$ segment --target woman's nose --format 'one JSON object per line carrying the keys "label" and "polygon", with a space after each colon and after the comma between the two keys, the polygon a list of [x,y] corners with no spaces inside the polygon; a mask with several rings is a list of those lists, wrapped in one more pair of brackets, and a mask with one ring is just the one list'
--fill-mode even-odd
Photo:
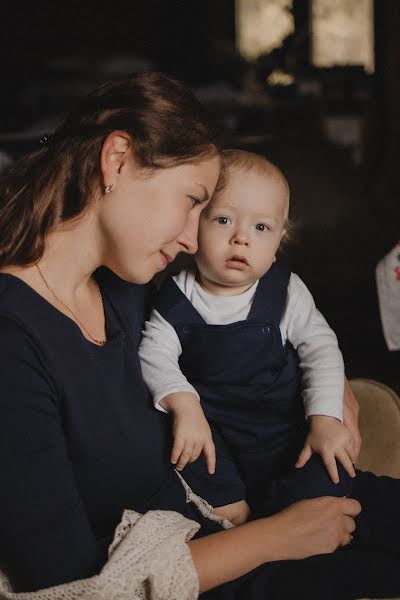
{"label": "woman's nose", "polygon": [[186,253],[193,254],[197,251],[198,247],[198,236],[199,218],[193,217],[189,217],[185,228],[177,240],[182,249],[180,250]]}

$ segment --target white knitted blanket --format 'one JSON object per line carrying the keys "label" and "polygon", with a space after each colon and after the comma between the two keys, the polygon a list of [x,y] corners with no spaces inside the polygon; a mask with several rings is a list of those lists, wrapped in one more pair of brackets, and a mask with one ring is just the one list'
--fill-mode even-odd
{"label": "white knitted blanket", "polygon": [[119,525],[116,530],[113,542],[109,550],[109,559],[99,574],[93,577],[29,593],[14,593],[5,574],[0,574],[0,600],[6,600],[195,600],[198,596],[198,579],[186,541],[190,539],[199,528],[199,524],[171,511],[150,511],[143,515],[131,510],[126,510]]}
{"label": "white knitted blanket", "polygon": [[[197,600],[199,593],[197,573],[193,564],[190,551],[186,542],[192,538],[200,526],[197,522],[188,519],[173,511],[149,511],[143,515],[132,510],[125,510],[115,532],[113,541],[109,548],[109,559],[99,574],[90,578],[79,580],[33,592],[15,593],[5,574],[0,571],[0,600]],[[230,522],[211,513],[212,508],[208,503],[193,493],[181,477],[186,492],[187,500],[196,504],[202,514],[220,523],[225,528],[233,527]]]}
{"label": "white knitted blanket", "polygon": [[[15,593],[6,575],[0,571],[0,600],[197,600],[199,592],[197,573],[193,564],[190,551],[186,542],[191,539],[200,527],[198,523],[172,511],[149,511],[143,515],[132,510],[125,510],[115,532],[113,541],[108,550],[108,560],[99,574],[90,578],[79,580],[33,592]],[[211,520],[219,522],[224,529],[234,526],[227,520],[212,513],[212,506],[193,492],[178,472],[176,472],[186,492],[186,502],[192,502],[202,514]]]}

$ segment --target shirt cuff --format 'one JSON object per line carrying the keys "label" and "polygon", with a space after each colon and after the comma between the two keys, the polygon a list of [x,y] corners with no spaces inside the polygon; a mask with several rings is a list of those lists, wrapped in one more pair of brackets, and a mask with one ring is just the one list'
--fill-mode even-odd
{"label": "shirt cuff", "polygon": [[168,413],[168,412],[160,403],[165,397],[172,393],[176,393],[180,392],[191,393],[196,396],[200,402],[200,397],[196,390],[192,386],[188,385],[186,386],[174,387],[168,388],[164,388],[162,392],[155,394],[153,398],[155,408],[161,412]]}
{"label": "shirt cuff", "polygon": [[305,410],[305,414],[307,419],[312,416],[317,415],[333,417],[337,419],[343,423],[343,400],[333,402],[319,399],[320,400],[316,400],[305,402],[304,406]]}

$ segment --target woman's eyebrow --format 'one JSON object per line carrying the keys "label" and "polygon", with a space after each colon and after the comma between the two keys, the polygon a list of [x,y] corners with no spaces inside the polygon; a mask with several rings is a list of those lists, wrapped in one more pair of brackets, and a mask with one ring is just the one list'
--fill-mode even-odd
{"label": "woman's eyebrow", "polygon": [[202,184],[198,183],[194,184],[202,188],[203,192],[203,196],[204,197],[200,198],[201,202],[205,202],[209,200],[209,194],[207,188]]}

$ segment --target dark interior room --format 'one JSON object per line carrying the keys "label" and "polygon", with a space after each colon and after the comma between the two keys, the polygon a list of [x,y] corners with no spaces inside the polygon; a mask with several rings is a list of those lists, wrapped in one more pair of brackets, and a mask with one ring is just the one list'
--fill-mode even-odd
{"label": "dark interior room", "polygon": [[43,134],[50,134],[82,94],[102,83],[137,71],[158,70],[171,74],[186,82],[210,110],[221,130],[225,146],[260,152],[278,165],[286,175],[291,189],[291,212],[295,225],[293,240],[281,253],[281,260],[302,277],[314,295],[317,305],[337,334],[344,357],[348,378],[364,377],[380,381],[400,391],[399,351],[388,351],[382,330],[375,278],[375,266],[399,240],[400,129],[400,3],[396,0],[342,0],[334,3],[321,0],[161,0],[101,2],[73,0],[55,2],[19,0],[4,3],[0,23],[2,82],[0,93],[0,165],[2,169],[36,146]]}

